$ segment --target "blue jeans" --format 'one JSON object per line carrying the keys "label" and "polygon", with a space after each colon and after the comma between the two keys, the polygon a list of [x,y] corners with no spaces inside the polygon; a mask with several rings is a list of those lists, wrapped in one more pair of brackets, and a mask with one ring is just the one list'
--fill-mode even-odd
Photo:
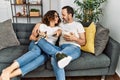
{"label": "blue jeans", "polygon": [[29,72],[35,69],[41,65],[44,64],[44,63],[47,59],[47,55],[44,53],[43,52],[40,48],[40,47],[37,46],[39,45],[34,44],[34,41],[32,41],[29,46],[29,51],[17,59],[16,60],[19,64],[19,68],[20,68],[22,72],[22,76],[23,76]]}
{"label": "blue jeans", "polygon": [[45,53],[52,56],[51,61],[51,63],[53,67],[53,69],[55,73],[56,77],[57,80],[65,80],[65,73],[64,69],[59,68],[57,64],[56,57],[55,58],[56,53],[61,52],[67,55],[72,57],[72,60],[74,60],[80,57],[81,52],[80,47],[76,46],[72,44],[64,44],[59,47],[56,46],[51,44],[52,43],[47,42],[46,40],[42,38],[42,39],[39,40],[38,45]]}

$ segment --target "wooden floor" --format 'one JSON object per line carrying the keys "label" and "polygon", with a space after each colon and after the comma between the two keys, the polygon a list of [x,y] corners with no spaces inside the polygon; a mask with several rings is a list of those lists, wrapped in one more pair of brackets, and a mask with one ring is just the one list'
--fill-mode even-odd
{"label": "wooden floor", "polygon": [[[99,76],[95,77],[67,77],[67,79],[65,80],[100,80],[102,78]],[[25,79],[21,79],[24,80],[57,80],[54,78],[23,78]],[[106,76],[105,80],[120,80],[120,79],[116,73],[115,75],[111,76]]]}

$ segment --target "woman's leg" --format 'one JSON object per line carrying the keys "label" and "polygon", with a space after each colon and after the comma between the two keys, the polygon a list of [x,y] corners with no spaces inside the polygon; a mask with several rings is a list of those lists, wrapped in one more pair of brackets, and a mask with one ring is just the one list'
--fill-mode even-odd
{"label": "woman's leg", "polygon": [[65,72],[63,68],[62,69],[58,67],[56,59],[52,57],[51,59],[51,63],[56,77],[56,80],[65,80]]}
{"label": "woman's leg", "polygon": [[22,74],[22,72],[20,68],[19,68],[14,71],[9,75],[9,79],[20,75]]}
{"label": "woman's leg", "polygon": [[15,61],[16,62],[14,62],[8,67],[2,71],[1,78],[3,80],[9,80],[10,73],[19,67],[19,63]]}
{"label": "woman's leg", "polygon": [[44,64],[47,59],[47,56],[43,54],[44,55],[41,55],[29,63],[24,66],[21,67],[15,70],[8,75],[10,76],[4,76],[7,77],[3,79],[7,80],[10,80],[10,78],[17,77],[15,76],[22,75],[23,76],[29,72],[35,69],[41,65]]}
{"label": "woman's leg", "polygon": [[36,46],[35,41],[31,41],[28,48],[29,51],[32,50],[32,49],[35,44]]}
{"label": "woman's leg", "polygon": [[36,45],[34,45],[32,49],[17,59],[16,60],[20,65],[20,67],[25,65],[36,58],[37,57],[41,55],[41,49]]}
{"label": "woman's leg", "polygon": [[14,61],[16,62],[14,62],[8,67],[2,71],[1,77],[4,78],[6,75],[6,79],[8,75],[9,77],[8,73],[9,74],[19,67],[20,67],[28,63],[32,60],[34,59],[41,54],[41,50],[40,49],[37,45],[33,45],[32,49],[30,50],[32,51],[29,51],[22,56],[20,57],[16,60]]}
{"label": "woman's leg", "polygon": [[61,48],[50,43],[43,38],[41,38],[38,42],[37,44],[46,54],[54,56],[52,55],[54,55],[61,50]]}
{"label": "woman's leg", "polygon": [[3,72],[7,72],[6,71],[10,73],[14,70],[14,69],[19,68],[19,63],[15,61],[16,62],[13,62],[10,66],[3,70]]}
{"label": "woman's leg", "polygon": [[[20,68],[22,73],[22,77],[23,76],[29,72],[44,64],[48,57],[47,58],[47,54],[46,56],[44,53],[42,54],[35,59],[30,62],[27,64],[21,67]],[[14,77],[14,75],[12,75],[13,73],[11,75],[11,77]]]}

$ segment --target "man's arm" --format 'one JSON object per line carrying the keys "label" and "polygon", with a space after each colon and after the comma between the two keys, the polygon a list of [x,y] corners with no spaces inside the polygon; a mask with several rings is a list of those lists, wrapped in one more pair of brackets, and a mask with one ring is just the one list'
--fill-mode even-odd
{"label": "man's arm", "polygon": [[79,38],[76,37],[75,42],[82,46],[83,46],[87,43],[86,42],[85,32],[83,33],[79,33],[80,38],[79,36]]}
{"label": "man's arm", "polygon": [[70,33],[70,35],[64,35],[64,39],[67,41],[72,41],[77,43],[82,46],[86,44],[85,32],[83,33],[79,33],[79,38],[78,38],[74,35],[76,34]]}

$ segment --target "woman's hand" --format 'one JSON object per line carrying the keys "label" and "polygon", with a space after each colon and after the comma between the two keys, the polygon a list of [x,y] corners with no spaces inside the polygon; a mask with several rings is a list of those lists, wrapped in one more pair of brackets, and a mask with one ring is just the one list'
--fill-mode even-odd
{"label": "woman's hand", "polygon": [[47,38],[47,31],[43,32],[38,31],[40,32],[37,34],[39,34],[38,37],[42,37]]}
{"label": "woman's hand", "polygon": [[54,32],[53,36],[58,37],[61,35],[62,31],[63,30],[59,29],[58,30]]}

